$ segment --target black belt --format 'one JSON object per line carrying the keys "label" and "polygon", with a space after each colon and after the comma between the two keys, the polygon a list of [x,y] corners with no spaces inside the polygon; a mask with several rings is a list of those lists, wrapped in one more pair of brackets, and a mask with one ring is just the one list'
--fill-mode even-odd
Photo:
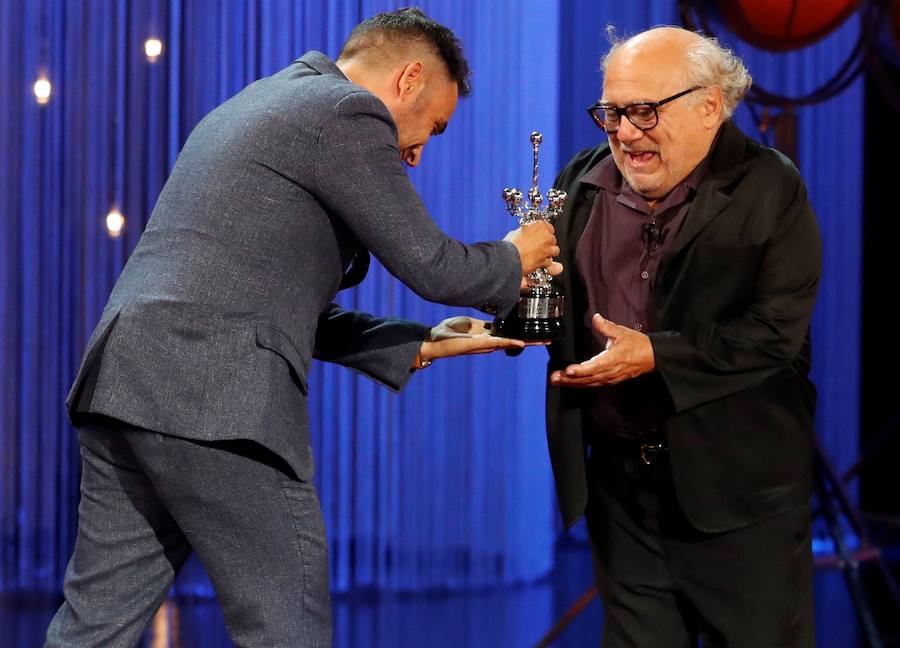
{"label": "black belt", "polygon": [[644,437],[627,437],[619,435],[597,432],[596,437],[590,444],[597,451],[611,450],[629,459],[637,458],[643,464],[648,466],[658,464],[667,459],[669,454],[669,447],[666,439],[661,437],[648,438]]}
{"label": "black belt", "polygon": [[649,442],[639,441],[639,454],[642,461],[645,465],[652,465],[666,458],[670,449],[664,439],[659,441]]}

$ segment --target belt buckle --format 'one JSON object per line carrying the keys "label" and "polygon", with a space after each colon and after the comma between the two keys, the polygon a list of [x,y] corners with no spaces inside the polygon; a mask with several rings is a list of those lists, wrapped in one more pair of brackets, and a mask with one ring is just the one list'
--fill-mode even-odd
{"label": "belt buckle", "polygon": [[648,456],[648,451],[651,455],[653,454],[662,452],[667,449],[664,442],[660,441],[661,442],[647,443],[640,443],[640,457],[643,463],[648,466],[653,464],[654,460],[652,456]]}

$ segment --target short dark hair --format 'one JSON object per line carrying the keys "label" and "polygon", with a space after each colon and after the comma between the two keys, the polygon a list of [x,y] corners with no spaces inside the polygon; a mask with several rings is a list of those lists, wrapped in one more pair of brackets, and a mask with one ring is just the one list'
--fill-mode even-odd
{"label": "short dark hair", "polygon": [[463,54],[461,42],[450,29],[431,19],[420,8],[402,8],[394,11],[379,13],[355,27],[344,44],[338,58],[343,59],[352,58],[367,50],[378,46],[386,41],[402,40],[409,41],[417,41],[430,47],[445,64],[449,77],[456,82],[460,98],[468,96],[471,92],[469,65]]}

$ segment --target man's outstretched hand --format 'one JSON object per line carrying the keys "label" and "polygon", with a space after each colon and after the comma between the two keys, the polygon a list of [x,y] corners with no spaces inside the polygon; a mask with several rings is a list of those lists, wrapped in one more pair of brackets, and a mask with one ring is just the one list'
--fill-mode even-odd
{"label": "man's outstretched hand", "polygon": [[608,340],[604,351],[581,363],[570,365],[563,371],[554,371],[550,376],[551,385],[566,387],[597,387],[621,382],[655,370],[655,357],[649,337],[642,333],[605,319],[600,314],[595,314],[592,319],[592,326]]}
{"label": "man's outstretched hand", "polygon": [[521,349],[526,345],[523,341],[494,336],[490,334],[487,322],[479,319],[462,316],[447,318],[431,329],[430,339],[423,342],[413,368],[418,368],[434,360],[453,356],[488,353],[502,349]]}

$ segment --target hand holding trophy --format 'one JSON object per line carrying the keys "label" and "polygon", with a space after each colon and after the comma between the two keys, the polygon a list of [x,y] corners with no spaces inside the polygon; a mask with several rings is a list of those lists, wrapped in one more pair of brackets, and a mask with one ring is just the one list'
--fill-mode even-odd
{"label": "hand holding trophy", "polygon": [[[505,317],[495,319],[492,326],[493,335],[535,342],[549,342],[558,337],[561,330],[561,317],[564,305],[564,295],[554,287],[552,277],[545,268],[539,268],[526,276],[528,286],[522,294],[516,307]],[[508,212],[518,219],[520,226],[540,220],[551,223],[562,212],[567,196],[565,192],[552,188],[547,191],[548,206],[542,209],[543,199],[538,187],[539,148],[543,138],[541,133],[533,132],[530,138],[533,148],[533,169],[532,186],[528,193],[528,200],[524,202],[522,192],[514,188],[505,188],[502,195]]]}

